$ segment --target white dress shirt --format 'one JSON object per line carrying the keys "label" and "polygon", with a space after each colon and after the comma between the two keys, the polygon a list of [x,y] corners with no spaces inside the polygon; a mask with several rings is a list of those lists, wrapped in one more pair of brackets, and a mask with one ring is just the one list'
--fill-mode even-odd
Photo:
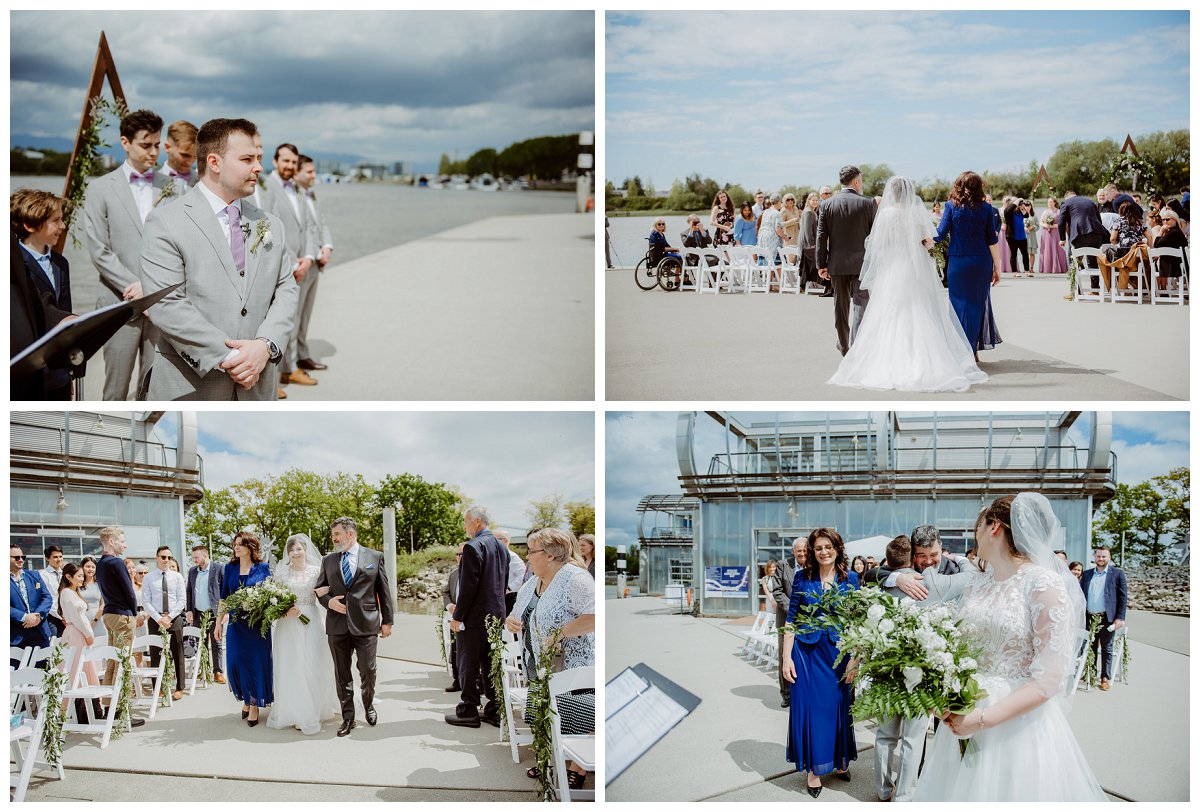
{"label": "white dress shirt", "polygon": [[517,553],[508,548],[509,559],[509,572],[507,586],[508,592],[515,592],[519,590],[524,581],[525,577],[526,566]]}
{"label": "white dress shirt", "polygon": [[47,279],[52,289],[57,295],[58,289],[55,281],[51,259],[51,252],[48,246],[44,254],[39,254],[23,242],[20,243],[22,249],[33,258]]}
{"label": "white dress shirt", "polygon": [[59,612],[58,597],[61,578],[61,571],[55,571],[53,568],[47,567],[37,572],[50,591],[52,599],[52,607],[50,611],[51,616],[55,617],[61,620],[62,618]]}
{"label": "white dress shirt", "polygon": [[[222,229],[223,235],[228,245],[231,237],[229,216],[225,209],[230,205],[237,207],[241,212],[241,199],[235,199],[232,204],[228,203],[211,191],[202,180],[198,186],[211,207]],[[247,253],[249,250],[250,238],[246,238]]]}
{"label": "white dress shirt", "polygon": [[168,614],[173,618],[180,616],[184,611],[186,604],[186,585],[181,574],[170,570],[155,570],[145,575],[141,592],[141,603],[147,616],[158,621],[162,614],[164,577],[166,581]]}
{"label": "white dress shirt", "polygon": [[[153,185],[153,181],[147,182],[143,181],[129,182],[135,171],[127,159],[121,167],[126,182],[129,186],[139,213],[140,218],[143,224],[153,207],[156,191]],[[154,173],[157,169],[152,166],[148,171]]]}

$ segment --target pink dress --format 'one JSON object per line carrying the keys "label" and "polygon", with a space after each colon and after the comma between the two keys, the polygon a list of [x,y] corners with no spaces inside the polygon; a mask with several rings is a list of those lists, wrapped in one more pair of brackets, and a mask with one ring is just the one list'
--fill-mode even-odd
{"label": "pink dress", "polygon": [[1056,223],[1052,225],[1047,223],[1047,218],[1056,216],[1052,212],[1048,212],[1042,216],[1038,250],[1038,271],[1042,273],[1058,274],[1067,272],[1067,262],[1065,250],[1059,243],[1058,227]]}
{"label": "pink dress", "polygon": [[[79,668],[81,659],[87,644],[85,633],[92,635],[92,625],[89,620],[87,611],[88,607],[86,601],[70,589],[63,589],[60,595],[60,612],[65,623],[64,638],[66,645],[64,667],[69,679],[73,677]],[[93,663],[87,663],[82,666],[89,685],[99,685],[99,678]]]}

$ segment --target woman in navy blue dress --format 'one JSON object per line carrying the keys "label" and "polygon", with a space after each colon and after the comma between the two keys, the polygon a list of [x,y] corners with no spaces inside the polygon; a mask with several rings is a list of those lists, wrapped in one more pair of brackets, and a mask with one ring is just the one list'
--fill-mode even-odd
{"label": "woman in navy blue dress", "polygon": [[[850,709],[853,700],[852,673],[847,676],[847,663],[843,662],[836,669],[838,630],[827,628],[798,634],[785,633],[783,651],[791,654],[783,663],[783,676],[791,683],[790,712],[786,758],[801,772],[807,772],[808,793],[816,799],[823,787],[819,776],[834,772],[843,780],[849,780],[849,762],[858,758]],[[835,529],[819,528],[808,536],[808,554],[803,568],[796,571],[787,618],[789,625],[795,621],[799,607],[817,602],[826,589],[846,590],[859,588],[858,576],[849,567],[842,539]]]}
{"label": "woman in navy blue dress", "polygon": [[990,302],[990,287],[1000,281],[1000,260],[997,235],[994,226],[994,208],[984,200],[983,181],[978,174],[967,170],[957,178],[937,229],[936,241],[940,242],[949,234],[947,273],[950,301],[978,361],[978,349],[991,349],[1002,340],[995,325]]}
{"label": "woman in navy blue dress", "polygon": [[[252,728],[259,722],[259,709],[273,703],[273,681],[270,632],[265,638],[242,617],[223,615],[218,624],[217,633],[219,638],[227,621],[228,625],[225,648],[227,664],[226,676],[231,692],[243,703],[242,716]],[[242,587],[259,584],[270,577],[269,566],[263,561],[259,539],[250,531],[241,531],[235,537],[233,543],[234,561],[225,565],[219,596],[224,599]]]}

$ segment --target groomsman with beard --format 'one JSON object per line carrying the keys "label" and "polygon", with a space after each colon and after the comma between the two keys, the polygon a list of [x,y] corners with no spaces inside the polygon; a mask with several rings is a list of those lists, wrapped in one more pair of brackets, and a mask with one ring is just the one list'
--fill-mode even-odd
{"label": "groomsman with beard", "polygon": [[298,295],[289,257],[282,244],[283,227],[279,219],[245,201],[262,170],[252,139],[256,125],[243,119],[213,119],[200,128],[198,143],[199,160],[205,163],[203,179],[179,203],[156,209],[148,220],[141,253],[141,271],[147,290],[156,291],[178,283],[185,283],[147,311],[159,330],[157,363],[149,383],[149,399],[273,400],[277,387],[274,368],[293,329]]}
{"label": "groomsman with beard", "polygon": [[[168,125],[164,147],[166,154],[166,162],[157,172],[164,178],[164,188],[157,197],[156,204],[180,198],[198,182],[199,178],[193,167],[196,156],[196,140],[198,129],[188,121],[180,120]],[[165,191],[169,185],[171,192]]]}
{"label": "groomsman with beard", "polygon": [[1099,688],[1103,691],[1109,690],[1112,665],[1112,639],[1115,632],[1124,626],[1127,606],[1127,583],[1125,574],[1120,568],[1112,564],[1110,550],[1104,546],[1094,549],[1095,568],[1085,571],[1080,583],[1086,599],[1087,623],[1098,619],[1099,625],[1095,638],[1090,643],[1093,649],[1098,649],[1101,678]]}
{"label": "groomsman with beard", "polygon": [[[154,172],[159,151],[162,119],[150,110],[137,110],[126,115],[120,123],[120,141],[126,155],[126,161],[115,170],[91,182],[87,189],[84,207],[86,238],[91,258],[100,276],[100,291],[97,309],[143,296],[142,281],[139,274],[141,241],[145,222],[166,179]],[[138,382],[144,380],[154,359],[155,327],[144,315],[136,315],[104,344],[105,378],[102,398],[107,401],[128,401],[134,367],[140,353],[141,358]]]}
{"label": "groomsman with beard", "polygon": [[322,212],[313,188],[316,180],[315,162],[311,157],[301,154],[296,180],[307,211],[309,227],[309,244],[315,248],[319,245],[319,253],[308,275],[308,284],[301,284],[299,323],[295,345],[296,357],[292,367],[307,371],[319,371],[328,369],[327,365],[313,359],[307,344],[307,332],[315,300],[320,274],[329,262],[333,248],[330,230]]}
{"label": "groomsman with beard", "polygon": [[872,228],[877,208],[875,201],[862,195],[863,184],[861,171],[854,165],[841,168],[839,178],[843,188],[840,192],[819,204],[816,237],[816,259],[819,276],[833,283],[835,326],[838,350],[844,357],[853,342],[869,300],[869,292],[860,287],[859,278],[865,254],[865,241]]}
{"label": "groomsman with beard", "polygon": [[267,176],[265,198],[266,208],[277,216],[283,224],[284,244],[294,263],[292,273],[299,288],[299,297],[292,330],[285,349],[280,378],[280,384],[317,385],[317,380],[295,365],[297,353],[296,345],[299,322],[299,304],[313,284],[316,274],[313,264],[315,251],[309,226],[309,216],[296,181],[300,152],[294,144],[284,143],[276,148],[273,159],[274,171]]}

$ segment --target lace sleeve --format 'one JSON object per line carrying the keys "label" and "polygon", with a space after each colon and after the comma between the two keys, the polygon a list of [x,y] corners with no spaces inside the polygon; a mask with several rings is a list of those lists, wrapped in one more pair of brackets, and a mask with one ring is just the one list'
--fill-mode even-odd
{"label": "lace sleeve", "polygon": [[1048,698],[1065,693],[1073,682],[1076,651],[1074,625],[1070,616],[1070,607],[1061,579],[1045,570],[1031,581],[1029,599],[1033,654],[1030,670],[1031,682],[1042,695]]}
{"label": "lace sleeve", "polygon": [[595,582],[587,572],[579,568],[575,568],[567,585],[566,601],[568,610],[576,617],[587,614],[595,614]]}

